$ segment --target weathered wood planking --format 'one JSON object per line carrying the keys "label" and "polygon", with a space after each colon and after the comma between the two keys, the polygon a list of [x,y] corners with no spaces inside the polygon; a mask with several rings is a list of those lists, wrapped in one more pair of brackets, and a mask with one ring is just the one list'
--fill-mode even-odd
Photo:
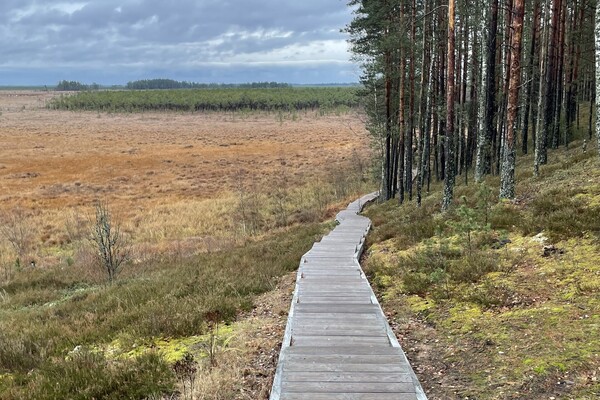
{"label": "weathered wood planking", "polygon": [[425,395],[407,359],[389,325],[358,261],[364,246],[364,239],[370,227],[370,220],[358,215],[364,204],[376,198],[376,194],[370,194],[352,203],[335,217],[339,224],[330,234],[315,244],[301,259],[296,284],[270,400],[427,400]]}

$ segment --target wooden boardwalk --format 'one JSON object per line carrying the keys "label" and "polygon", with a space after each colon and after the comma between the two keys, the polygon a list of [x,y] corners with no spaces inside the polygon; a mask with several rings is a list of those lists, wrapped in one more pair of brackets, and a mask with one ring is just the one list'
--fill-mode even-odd
{"label": "wooden boardwalk", "polygon": [[365,236],[370,228],[370,219],[358,215],[364,204],[376,198],[376,194],[370,194],[352,203],[337,215],[338,226],[328,235],[314,245],[301,259],[295,289],[270,399],[277,400],[427,400],[425,395],[406,357],[388,323],[358,261],[363,249]]}

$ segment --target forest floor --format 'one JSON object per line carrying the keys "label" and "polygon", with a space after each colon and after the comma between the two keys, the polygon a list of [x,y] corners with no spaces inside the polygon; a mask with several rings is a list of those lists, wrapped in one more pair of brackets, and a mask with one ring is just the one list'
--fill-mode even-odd
{"label": "forest floor", "polygon": [[549,150],[549,164],[542,166],[540,178],[534,177],[532,156],[519,156],[517,171],[517,195],[514,201],[497,201],[499,181],[498,177],[489,177],[484,184],[464,183],[464,176],[457,178],[454,209],[445,214],[440,213],[441,188],[435,183],[419,209],[413,202],[398,206],[396,200],[370,207],[365,214],[374,221],[363,266],[369,276],[383,307],[427,394],[430,399],[596,399],[600,397],[600,164],[595,147],[583,152],[583,140],[576,140],[569,149]]}

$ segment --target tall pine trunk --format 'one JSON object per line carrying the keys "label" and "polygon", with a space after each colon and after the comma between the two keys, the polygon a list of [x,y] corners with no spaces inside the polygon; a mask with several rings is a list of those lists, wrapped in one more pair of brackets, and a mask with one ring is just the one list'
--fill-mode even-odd
{"label": "tall pine trunk", "polygon": [[518,100],[521,72],[521,50],[524,12],[524,0],[515,0],[511,25],[512,34],[511,49],[507,111],[507,116],[506,137],[504,143],[503,159],[501,173],[501,177],[500,198],[504,198],[511,199],[515,197],[515,165],[516,161],[515,144],[516,121],[518,110]]}
{"label": "tall pine trunk", "polygon": [[482,77],[484,81],[482,86],[480,99],[484,98],[485,101],[481,108],[480,117],[480,127],[478,133],[475,178],[476,182],[481,182],[485,176],[491,172],[491,145],[494,132],[493,122],[495,110],[495,76],[496,54],[497,29],[498,9],[498,0],[492,0],[491,8],[488,12],[488,18],[484,41],[485,43],[485,56],[482,55],[483,60]]}
{"label": "tall pine trunk", "polygon": [[[427,36],[428,31],[426,19],[423,24],[423,32],[421,62],[422,70],[420,85],[418,127],[419,131],[418,152],[417,193],[417,205],[420,206],[422,199],[422,192],[427,166],[429,162],[429,141],[430,131],[428,127],[430,119],[430,112],[429,107],[431,100],[431,85],[433,64],[429,64],[428,56],[429,56]],[[427,2],[424,3],[424,15],[428,14]],[[431,61],[434,57],[429,57]],[[431,41],[435,42],[435,38]]]}
{"label": "tall pine trunk", "polygon": [[528,142],[529,120],[530,115],[532,98],[534,81],[534,68],[536,45],[538,33],[537,30],[539,19],[539,14],[540,4],[539,0],[536,0],[533,8],[533,12],[530,47],[529,50],[529,57],[527,77],[528,77],[527,85],[525,95],[522,131],[522,154],[528,154]]}
{"label": "tall pine trunk", "polygon": [[552,136],[552,148],[558,148],[560,142],[561,122],[562,110],[565,84],[564,83],[564,63],[565,51],[564,47],[565,41],[565,37],[566,1],[559,1],[558,6],[559,8],[557,32],[556,34],[557,42],[555,46],[555,66],[553,106],[554,107],[553,114]]}
{"label": "tall pine trunk", "polygon": [[405,154],[405,180],[406,190],[409,200],[412,200],[413,194],[413,186],[412,188],[413,178],[412,172],[413,164],[413,141],[415,129],[415,63],[416,61],[415,56],[414,45],[416,42],[416,1],[413,0],[412,4],[411,21],[411,42],[412,44],[410,54],[409,82],[410,86],[409,93],[409,111],[408,128],[406,133]]}
{"label": "tall pine trunk", "polygon": [[[400,58],[399,73],[400,75],[398,97],[399,97],[398,112],[398,123],[399,145],[399,166],[398,177],[399,181],[398,186],[399,189],[398,196],[399,205],[404,202],[405,194],[405,187],[404,183],[405,175],[404,169],[405,167],[405,139],[406,135],[405,133],[406,129],[405,116],[405,73],[406,65],[404,51],[404,46],[400,45]],[[402,24],[402,18],[401,20],[401,26]]]}
{"label": "tall pine trunk", "polygon": [[456,170],[455,161],[455,150],[454,139],[455,135],[454,128],[454,112],[455,90],[454,86],[455,78],[455,5],[455,0],[449,0],[448,9],[448,36],[447,59],[447,64],[446,117],[446,162],[444,186],[444,192],[442,209],[447,211],[451,204],[452,204]]}
{"label": "tall pine trunk", "polygon": [[534,173],[538,177],[540,165],[547,163],[547,142],[549,126],[549,120],[547,111],[548,99],[548,89],[550,78],[548,63],[549,29],[548,19],[550,12],[548,8],[547,0],[543,0],[543,18],[544,24],[542,41],[541,41],[540,64],[540,79],[538,101],[538,119],[537,123],[534,162]]}
{"label": "tall pine trunk", "polygon": [[[598,96],[598,93],[600,93],[600,3],[596,6],[595,29],[595,42],[596,76],[596,82],[595,99],[597,100]],[[597,149],[600,157],[600,101],[597,101],[596,102],[596,134],[598,147]],[[592,111],[590,106],[590,115]]]}

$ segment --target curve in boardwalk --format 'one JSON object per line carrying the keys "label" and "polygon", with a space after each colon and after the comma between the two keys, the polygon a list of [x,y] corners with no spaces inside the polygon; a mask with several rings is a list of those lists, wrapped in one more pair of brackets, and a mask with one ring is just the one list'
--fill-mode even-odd
{"label": "curve in boardwalk", "polygon": [[370,219],[358,215],[364,205],[376,198],[378,194],[374,193],[358,199],[337,215],[338,226],[302,257],[272,390],[269,400],[427,400],[425,395],[408,361],[388,323],[358,261],[363,249],[365,237],[370,228]]}

